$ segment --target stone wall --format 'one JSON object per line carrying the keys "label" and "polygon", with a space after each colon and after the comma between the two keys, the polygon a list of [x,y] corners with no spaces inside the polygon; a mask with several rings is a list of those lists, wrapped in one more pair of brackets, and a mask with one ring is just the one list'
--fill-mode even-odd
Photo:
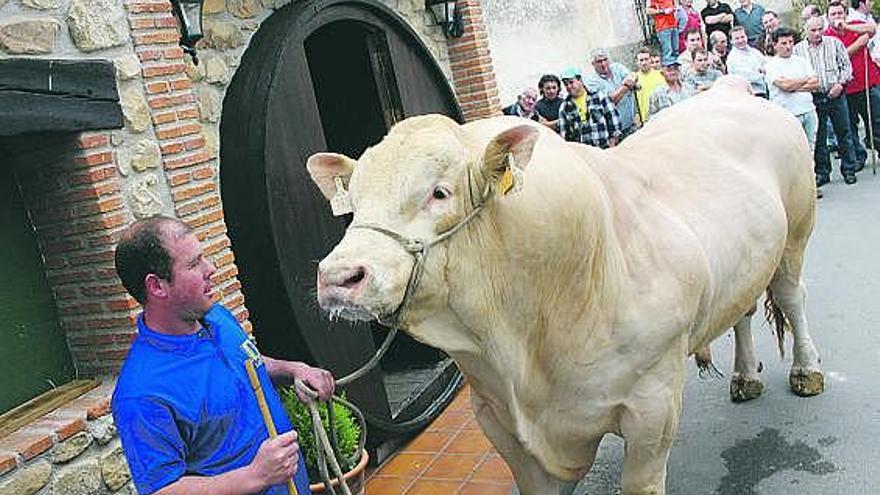
{"label": "stone wall", "polygon": [[112,389],[112,384],[106,384],[73,401],[29,426],[0,440],[0,492],[4,495],[75,495],[136,494],[109,409],[108,395]]}

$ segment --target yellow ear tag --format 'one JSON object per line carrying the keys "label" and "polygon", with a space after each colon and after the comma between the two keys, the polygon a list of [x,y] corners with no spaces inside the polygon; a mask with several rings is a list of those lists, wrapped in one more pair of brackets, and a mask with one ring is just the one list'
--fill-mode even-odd
{"label": "yellow ear tag", "polygon": [[499,181],[499,189],[502,195],[506,195],[510,192],[518,193],[522,188],[524,181],[524,175],[523,170],[518,167],[515,163],[512,155],[508,155],[508,165]]}
{"label": "yellow ear tag", "polygon": [[336,187],[336,192],[334,196],[330,201],[332,213],[335,216],[339,216],[351,213],[353,209],[348,191],[344,187],[343,178],[337,175],[334,179]]}

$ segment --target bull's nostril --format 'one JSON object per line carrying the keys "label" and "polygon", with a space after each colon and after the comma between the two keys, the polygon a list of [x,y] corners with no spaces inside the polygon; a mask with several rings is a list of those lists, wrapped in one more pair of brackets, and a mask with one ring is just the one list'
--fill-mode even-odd
{"label": "bull's nostril", "polygon": [[353,274],[343,283],[343,287],[351,288],[359,284],[365,279],[366,275],[364,268],[360,267],[355,269]]}

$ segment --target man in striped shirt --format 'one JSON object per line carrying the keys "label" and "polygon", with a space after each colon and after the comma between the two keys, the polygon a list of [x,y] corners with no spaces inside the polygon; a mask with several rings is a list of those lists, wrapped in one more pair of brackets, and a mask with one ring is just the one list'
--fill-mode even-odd
{"label": "man in striped shirt", "polygon": [[795,45],[794,54],[809,60],[819,79],[819,89],[811,94],[817,112],[818,126],[814,156],[814,167],[817,185],[821,186],[829,182],[832,169],[827,142],[828,121],[829,117],[838,141],[838,148],[841,159],[841,174],[848,185],[856,182],[855,173],[863,167],[864,163],[858,165],[853,144],[849,113],[844,87],[853,77],[852,68],[846,48],[839,39],[823,35],[824,21],[818,17],[813,17],[806,20],[804,28],[805,39]]}

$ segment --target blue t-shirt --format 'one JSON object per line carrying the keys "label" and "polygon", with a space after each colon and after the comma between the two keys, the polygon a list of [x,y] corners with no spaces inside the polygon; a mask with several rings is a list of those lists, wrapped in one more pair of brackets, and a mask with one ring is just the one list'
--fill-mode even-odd
{"label": "blue t-shirt", "polygon": [[[602,91],[609,96],[621,86],[626,78],[632,72],[620,63],[614,62],[610,66],[611,77],[607,79],[600,76],[595,72],[584,79],[584,85],[592,92]],[[628,90],[621,99],[616,104],[620,120],[621,130],[625,131],[632,128],[634,123],[636,106],[635,108],[634,92]]]}
{"label": "blue t-shirt", "polygon": [[[139,333],[132,346],[118,379],[112,400],[112,411],[136,488],[141,495],[148,495],[186,476],[213,476],[249,465],[268,434],[245,368],[246,351],[255,352],[256,348],[229,311],[216,303],[204,316],[206,327],[191,335],[175,336],[158,333],[147,327],[141,314],[137,321]],[[279,435],[293,428],[264,366],[256,368]],[[309,494],[307,471],[301,454],[294,481],[300,495]],[[286,486],[279,485],[262,492],[268,495],[287,494]]]}

